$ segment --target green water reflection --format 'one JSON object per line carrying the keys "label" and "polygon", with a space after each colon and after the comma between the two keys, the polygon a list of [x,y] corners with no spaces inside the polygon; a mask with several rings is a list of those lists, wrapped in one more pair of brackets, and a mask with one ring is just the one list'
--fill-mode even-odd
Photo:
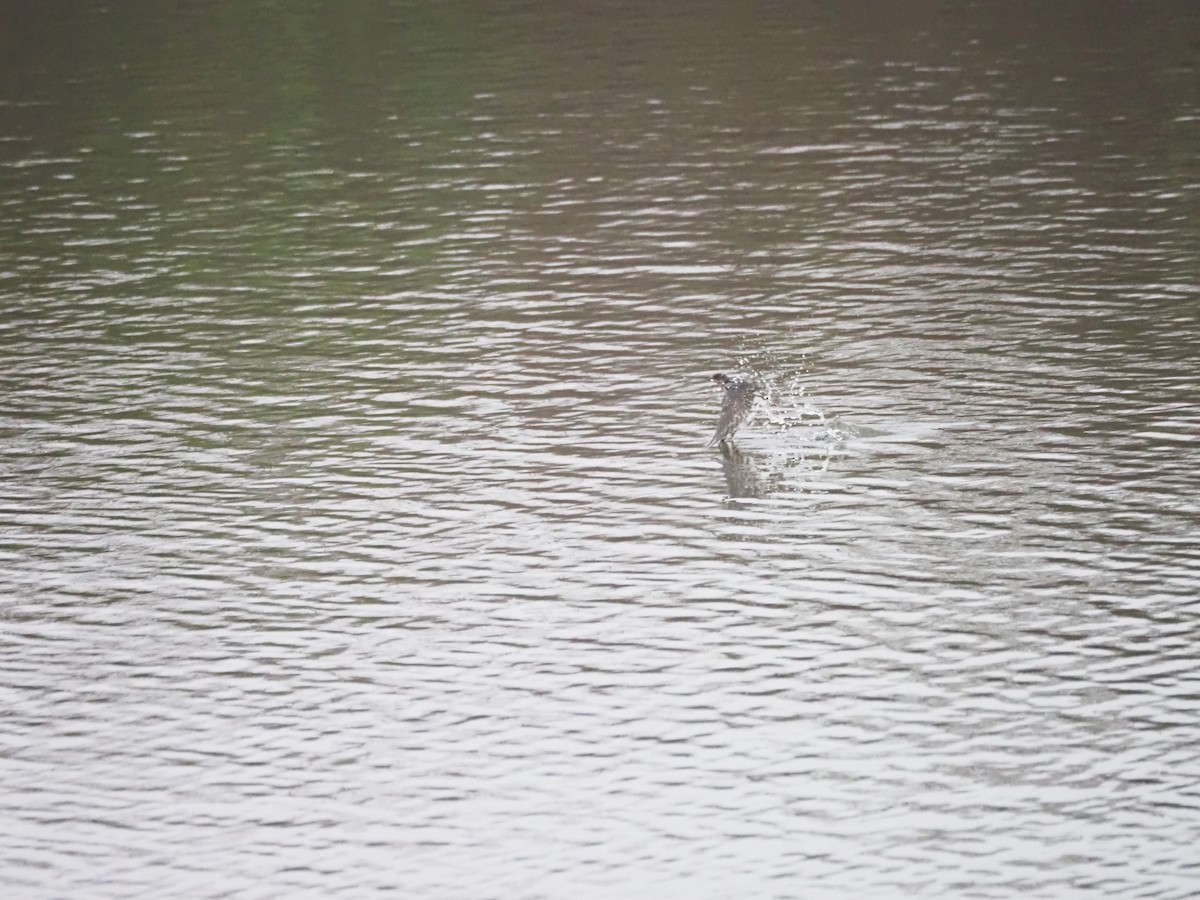
{"label": "green water reflection", "polygon": [[[0,42],[7,59],[0,74],[0,161],[11,161],[0,182],[9,207],[3,238],[19,257],[11,273],[27,286],[101,277],[111,293],[146,292],[148,278],[199,285],[224,283],[234,271],[243,290],[275,278],[281,266],[295,273],[311,266],[384,266],[417,279],[433,260],[438,235],[452,226],[463,197],[437,176],[473,128],[467,113],[472,98],[504,67],[504,41],[483,41],[469,9],[453,4],[393,3],[232,3],[168,5],[138,2],[111,4],[7,4],[0,16]],[[307,227],[312,220],[344,222],[343,234]]]}

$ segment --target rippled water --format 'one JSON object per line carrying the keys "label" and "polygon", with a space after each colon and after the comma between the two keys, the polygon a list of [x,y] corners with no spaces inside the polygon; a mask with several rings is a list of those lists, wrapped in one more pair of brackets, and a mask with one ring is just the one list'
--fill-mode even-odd
{"label": "rippled water", "polygon": [[[89,5],[68,25],[52,5],[4,9],[10,64],[0,83],[0,829],[0,877],[10,897],[1190,897],[1200,893],[1200,681],[1194,666],[1200,623],[1200,207],[1197,11],[1188,6],[893,5],[872,15],[792,4],[564,7],[364,4],[344,19],[314,1],[266,18],[222,5]],[[718,410],[713,371],[753,373],[770,389],[731,447],[706,448]]]}

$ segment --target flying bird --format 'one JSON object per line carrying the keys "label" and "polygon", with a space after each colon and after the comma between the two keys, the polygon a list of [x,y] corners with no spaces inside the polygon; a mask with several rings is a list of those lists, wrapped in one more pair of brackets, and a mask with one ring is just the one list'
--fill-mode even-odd
{"label": "flying bird", "polygon": [[749,377],[731,376],[721,373],[717,373],[711,376],[711,381],[723,390],[722,408],[715,433],[708,446],[713,446],[731,439],[738,428],[750,415],[753,409],[755,399],[759,392],[760,387],[757,381]]}

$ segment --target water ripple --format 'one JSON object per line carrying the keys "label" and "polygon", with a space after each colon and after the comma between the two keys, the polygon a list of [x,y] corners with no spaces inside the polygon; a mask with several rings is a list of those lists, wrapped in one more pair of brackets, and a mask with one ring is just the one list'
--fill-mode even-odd
{"label": "water ripple", "polygon": [[[120,13],[84,6],[94,41],[64,49],[62,28],[11,42],[37,83],[13,79],[1,104],[0,340],[0,690],[1,872],[13,896],[496,896],[529,897],[1192,896],[1200,761],[1192,645],[1200,610],[1195,242],[1194,63],[1172,40],[1195,16],[1162,12],[1064,30],[1044,17],[944,16],[931,31],[892,11],[871,16],[766,2],[735,18],[629,6],[598,19],[559,9],[483,11],[475,24],[390,10],[300,49],[272,29],[268,59],[292,88],[276,92],[220,47],[256,46],[256,22],[240,20],[236,40],[203,9],[162,12],[137,26],[149,56],[120,52],[138,76],[137,104],[122,101],[126,67],[95,56]],[[719,406],[709,374],[751,371],[768,389],[734,446],[706,449]],[[306,79],[306,58],[347,59],[326,40],[360,46],[344,75]]]}

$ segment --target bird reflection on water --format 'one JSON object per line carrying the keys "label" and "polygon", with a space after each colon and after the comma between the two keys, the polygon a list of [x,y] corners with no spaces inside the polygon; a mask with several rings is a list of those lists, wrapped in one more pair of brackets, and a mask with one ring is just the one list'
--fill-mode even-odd
{"label": "bird reflection on water", "polygon": [[757,455],[742,450],[731,443],[722,443],[720,447],[722,460],[722,468],[727,484],[727,498],[731,500],[744,499],[762,499],[780,486],[778,477],[770,478],[765,475],[763,462]]}
{"label": "bird reflection on water", "polygon": [[738,505],[738,501],[759,500],[780,492],[794,494],[819,494],[828,490],[826,478],[832,461],[841,457],[843,446],[829,432],[814,434],[803,446],[793,446],[785,450],[756,450],[742,449],[732,442],[720,443],[721,468],[727,485],[726,500]]}

